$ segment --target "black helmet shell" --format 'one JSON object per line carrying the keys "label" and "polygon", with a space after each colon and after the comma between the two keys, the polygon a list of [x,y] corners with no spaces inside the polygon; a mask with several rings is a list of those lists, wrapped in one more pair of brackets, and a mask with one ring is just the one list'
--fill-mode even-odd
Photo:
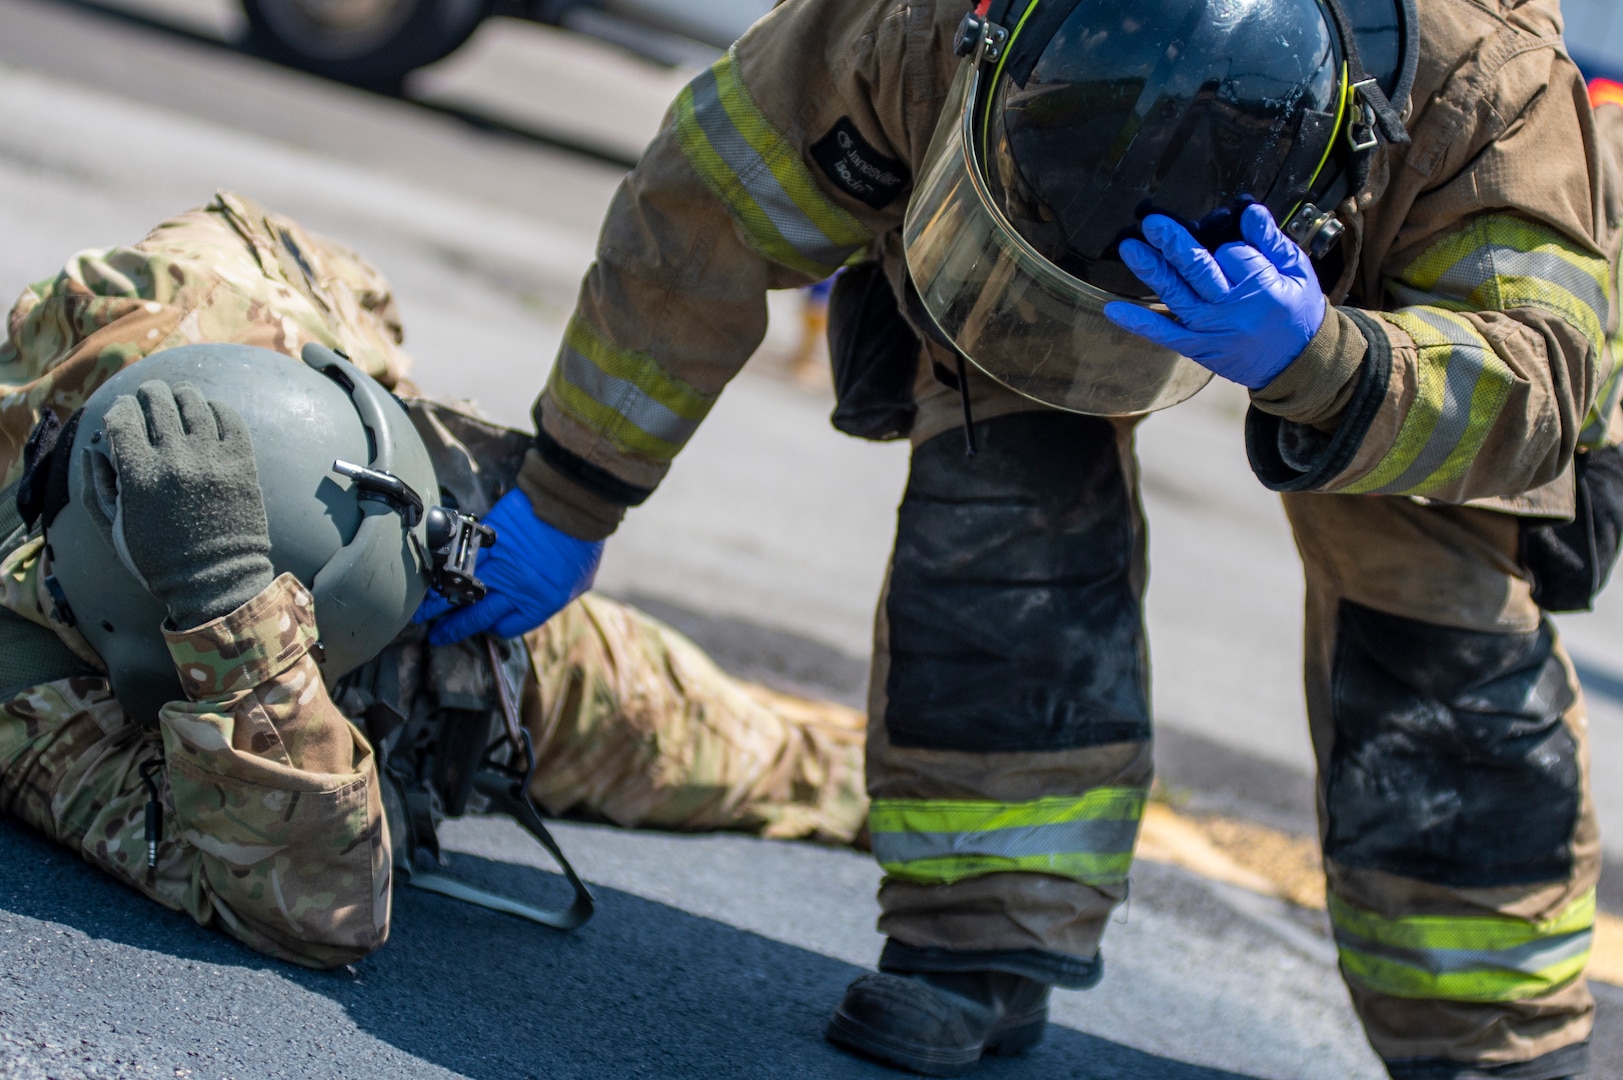
{"label": "black helmet shell", "polygon": [[[1333,15],[1319,0],[1037,0],[1026,8],[995,71],[979,125],[984,134],[982,153],[989,189],[1012,226],[1047,259],[1074,276],[1118,296],[1149,297],[1148,289],[1118,260],[1117,247],[1149,212],[1164,213],[1187,224],[1208,247],[1234,239],[1234,213],[1249,201],[1264,201],[1282,222],[1311,187],[1319,191],[1337,170],[1336,146],[1342,143],[1345,54]],[[1397,0],[1342,0],[1357,37],[1359,57],[1390,95],[1407,94],[1404,33],[1411,24]]]}

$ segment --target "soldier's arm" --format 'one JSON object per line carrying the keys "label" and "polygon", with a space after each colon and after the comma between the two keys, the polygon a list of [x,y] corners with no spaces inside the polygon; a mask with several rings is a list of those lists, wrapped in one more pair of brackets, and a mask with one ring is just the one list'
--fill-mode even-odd
{"label": "soldier's arm", "polygon": [[768,290],[814,283],[865,252],[899,225],[912,183],[906,163],[920,158],[932,132],[924,121],[948,87],[934,76],[936,51],[948,56],[951,25],[928,5],[862,0],[805,0],[777,9],[683,91],[668,113],[664,128],[616,195],[552,375],[534,407],[539,446],[527,461],[520,482],[543,518],[572,536],[599,540],[613,530],[626,507],[643,501],[765,334]]}
{"label": "soldier's arm", "polygon": [[[126,719],[100,678],[65,680],[28,689],[0,708],[0,807],[78,851],[91,863],[198,922],[217,926],[257,950],[303,965],[328,968],[358,959],[384,943],[389,919],[389,855],[373,751],[330,701],[310,650],[317,637],[308,591],[285,574],[243,607],[198,628],[166,634],[189,699],[167,704],[160,715],[161,742]],[[145,821],[149,794],[140,769],[154,762],[164,818],[156,868],[148,866]]]}
{"label": "soldier's arm", "polygon": [[1379,309],[1333,308],[1306,353],[1273,383],[1254,394],[1247,441],[1258,476],[1277,490],[1414,495],[1455,502],[1527,492],[1559,478],[1582,439],[1605,429],[1595,413],[1609,372],[1610,266],[1597,241],[1594,202],[1594,133],[1576,68],[1547,52],[1534,52],[1516,63],[1542,66],[1543,83],[1518,112],[1503,112],[1503,101],[1483,101],[1474,128],[1461,130],[1455,153],[1464,161],[1440,163],[1437,173],[1449,179],[1416,198],[1381,273]]}

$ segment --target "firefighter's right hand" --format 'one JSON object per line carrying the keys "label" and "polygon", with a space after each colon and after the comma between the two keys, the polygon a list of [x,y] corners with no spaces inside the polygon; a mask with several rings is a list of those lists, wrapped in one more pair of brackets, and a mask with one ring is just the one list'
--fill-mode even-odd
{"label": "firefighter's right hand", "polygon": [[585,541],[565,534],[538,517],[523,492],[515,490],[502,497],[482,521],[497,530],[496,544],[481,552],[475,573],[488,589],[484,598],[467,607],[454,608],[448,599],[431,592],[413,618],[416,623],[430,623],[429,643],[444,646],[487,631],[503,638],[516,638],[539,626],[591,586],[604,546],[603,541]]}

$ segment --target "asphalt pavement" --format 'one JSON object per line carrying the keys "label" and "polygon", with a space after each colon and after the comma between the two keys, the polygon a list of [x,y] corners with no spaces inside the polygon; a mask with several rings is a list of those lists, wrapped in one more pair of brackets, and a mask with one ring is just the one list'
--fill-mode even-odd
{"label": "asphalt pavement", "polygon": [[[728,837],[680,838],[567,825],[563,839],[604,901],[595,922],[566,937],[403,889],[391,945],[346,974],[311,974],[268,961],[149,905],[21,829],[0,827],[0,1076],[890,1076],[824,1048],[819,1027],[843,985],[877,955],[872,861],[854,853]],[[685,77],[585,40],[497,19],[461,53],[412,79],[403,99],[361,93],[246,58],[229,44],[241,17],[222,0],[128,0],[120,10],[72,0],[0,0],[0,294],[8,298],[80,248],[136,240],[155,222],[231,186],[362,250],[395,282],[423,389],[476,400],[490,415],[519,426],[545,376],[612,191]],[[687,630],[738,673],[856,703],[863,696],[866,639],[905,473],[906,449],[845,440],[826,426],[830,398],[781,377],[799,330],[793,294],[773,298],[773,327],[759,357],[726,393],[661,490],[611,541],[599,584]],[[1237,812],[1301,833],[1312,829],[1311,762],[1299,687],[1301,578],[1280,508],[1248,474],[1238,433],[1243,397],[1218,386],[1145,424],[1140,438],[1153,567],[1149,602],[1162,776],[1195,806]],[[1147,863],[1106,949],[1111,974],[1096,992],[1059,995],[1055,1037],[1031,1060],[990,1064],[986,1076],[1294,1079],[1379,1077],[1337,981],[1322,919]],[[1596,614],[1561,621],[1591,696],[1597,800],[1608,835],[1623,836],[1623,593],[1611,593]],[[458,871],[516,890],[555,886],[512,825],[478,820],[452,829]],[[1599,1076],[1623,1076],[1623,1000],[1605,989]],[[1605,896],[1623,911],[1614,877]]]}
{"label": "asphalt pavement", "polygon": [[[0,887],[0,1076],[330,1077],[619,1078],[883,1077],[896,1075],[824,1046],[821,1029],[844,986],[876,957],[872,861],[855,853],[729,837],[673,838],[578,826],[563,827],[560,838],[596,887],[600,912],[584,929],[565,936],[412,889],[397,890],[392,941],[352,971],[309,973],[265,959],[90,873],[71,855],[0,825],[0,855],[11,868]],[[1053,1037],[1029,1059],[990,1062],[984,1076],[1102,1080],[1362,1080],[1382,1075],[1360,1043],[1344,994],[1321,959],[1296,952],[1263,927],[1217,903],[1197,880],[1150,866],[1107,951],[1107,991],[1058,994]],[[476,820],[452,831],[454,873],[526,896],[556,896],[556,879],[524,865],[536,851],[506,823]]]}

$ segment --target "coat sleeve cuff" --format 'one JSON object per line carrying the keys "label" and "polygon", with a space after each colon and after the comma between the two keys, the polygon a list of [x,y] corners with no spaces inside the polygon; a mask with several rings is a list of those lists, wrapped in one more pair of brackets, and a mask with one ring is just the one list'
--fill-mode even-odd
{"label": "coat sleeve cuff", "polygon": [[[1254,393],[1246,424],[1246,448],[1255,476],[1272,491],[1293,492],[1321,490],[1351,464],[1385,400],[1392,367],[1392,351],[1388,337],[1375,317],[1354,308],[1332,308],[1335,318],[1330,317],[1299,360],[1266,387]],[[1352,354],[1353,373],[1338,383],[1336,374],[1345,354]],[[1289,384],[1285,381],[1304,359],[1313,364]],[[1324,372],[1324,386],[1315,386],[1308,380],[1314,370]]]}
{"label": "coat sleeve cuff", "polygon": [[1320,328],[1299,357],[1271,382],[1251,395],[1253,405],[1262,411],[1289,421],[1314,426],[1328,425],[1344,410],[1356,387],[1368,346],[1365,336],[1353,318],[1341,309],[1330,306]]}
{"label": "coat sleeve cuff", "polygon": [[187,697],[194,702],[229,697],[270,681],[302,657],[318,639],[311,594],[293,575],[284,573],[255,597],[225,615],[194,628],[163,632]]}
{"label": "coat sleeve cuff", "polygon": [[630,501],[615,498],[586,484],[548,457],[541,445],[527,451],[517,479],[518,486],[529,499],[538,517],[566,534],[582,540],[596,541],[605,539],[615,531],[623,518]]}

